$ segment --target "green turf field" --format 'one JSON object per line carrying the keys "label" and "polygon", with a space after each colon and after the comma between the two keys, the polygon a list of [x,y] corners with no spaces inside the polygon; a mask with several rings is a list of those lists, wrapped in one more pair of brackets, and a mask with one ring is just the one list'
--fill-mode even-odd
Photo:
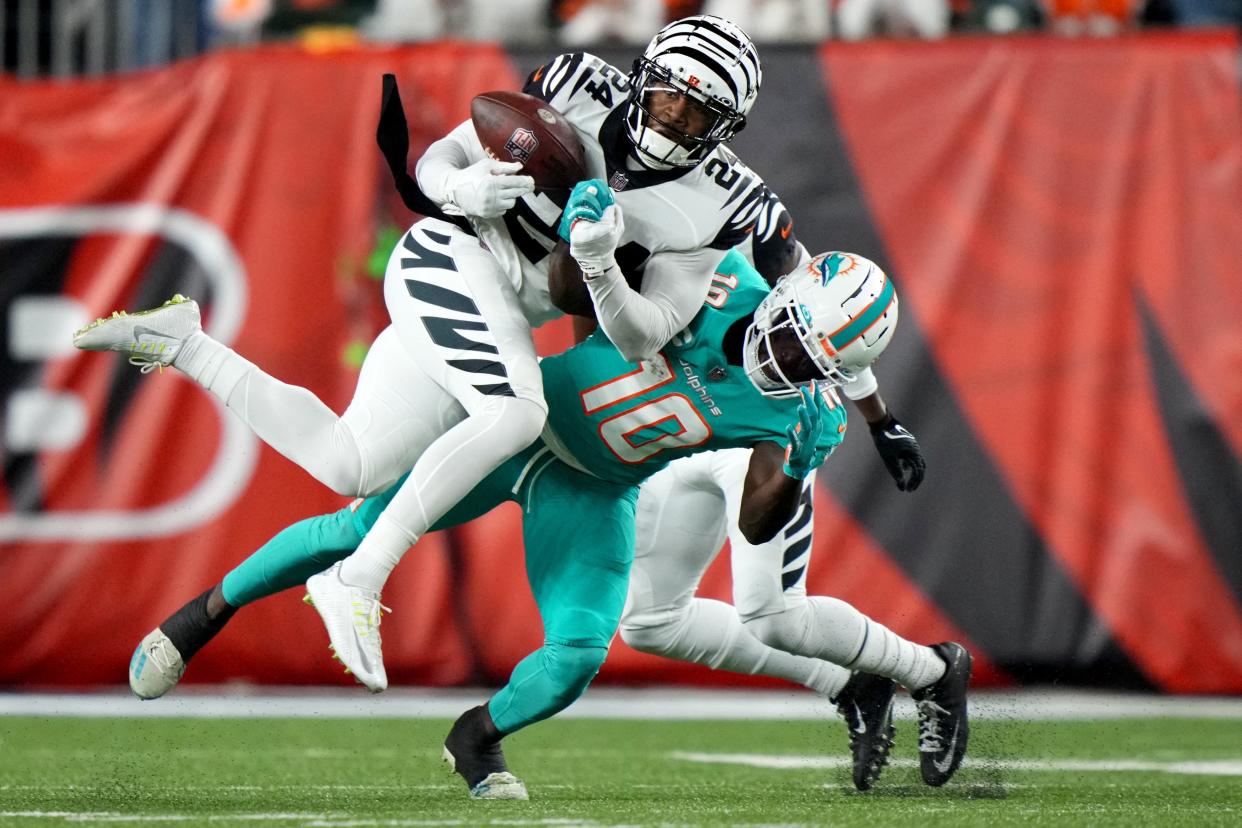
{"label": "green turf field", "polygon": [[914,764],[916,725],[900,721],[896,759],[873,792],[859,796],[849,784],[843,725],[833,722],[654,722],[583,720],[550,721],[512,738],[506,749],[511,767],[529,784],[531,802],[467,801],[464,785],[439,761],[439,744],[450,723],[438,720],[142,719],[0,718],[0,825],[153,824],[353,827],[444,825],[890,825],[985,826],[1011,824],[1146,826],[1242,825],[1242,720],[1124,720],[1101,722],[1041,722],[975,721],[968,764],[944,790],[923,787]]}

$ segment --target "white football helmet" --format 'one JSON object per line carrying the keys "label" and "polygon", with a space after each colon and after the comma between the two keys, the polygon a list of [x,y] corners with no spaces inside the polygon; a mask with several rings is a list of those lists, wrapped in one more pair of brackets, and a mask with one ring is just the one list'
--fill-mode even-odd
{"label": "white football helmet", "polygon": [[855,378],[859,371],[871,365],[891,340],[898,320],[898,299],[892,282],[875,263],[855,253],[832,252],[821,254],[782,278],[759,305],[745,334],[744,367],[749,379],[765,396],[797,396],[800,387],[815,381],[828,386],[842,385]]}
{"label": "white football helmet", "polygon": [[[654,169],[695,166],[720,143],[727,141],[744,126],[746,116],[755,102],[762,77],[758,53],[750,38],[736,25],[722,18],[708,15],[698,15],[681,19],[667,25],[656,34],[633,67],[630,98],[626,114],[627,131],[643,164]],[[708,125],[703,134],[692,136],[656,118],[648,109],[648,95],[657,90],[674,91],[689,98],[707,117]],[[653,119],[665,130],[681,137],[672,139],[650,127]]]}

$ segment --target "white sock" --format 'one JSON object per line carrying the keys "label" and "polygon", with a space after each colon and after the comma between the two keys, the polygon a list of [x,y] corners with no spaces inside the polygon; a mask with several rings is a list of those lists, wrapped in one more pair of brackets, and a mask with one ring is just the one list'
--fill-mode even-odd
{"label": "white sock", "polygon": [[850,671],[836,665],[771,648],[756,638],[744,627],[733,606],[716,600],[695,598],[684,613],[671,618],[663,624],[639,627],[622,623],[622,638],[635,649],[735,673],[765,675],[800,684],[832,699],[849,679]]}
{"label": "white sock", "polygon": [[862,615],[866,625],[866,636],[852,662],[846,665],[850,668],[891,678],[912,692],[938,681],[945,673],[948,665],[930,648],[899,637],[886,627]]}
{"label": "white sock", "polygon": [[[810,628],[807,648],[795,650],[805,655],[827,659],[845,667],[891,678],[909,690],[915,690],[931,684],[944,674],[946,667],[942,659],[931,649],[900,637],[883,625],[866,616],[844,601],[824,596],[813,596],[808,598]],[[843,648],[842,643],[851,639],[853,645]]]}
{"label": "white sock", "polygon": [[400,526],[388,513],[387,508],[379,517],[363,539],[357,550],[344,560],[340,573],[341,579],[344,583],[380,592],[390,574],[408,549],[419,539]]}

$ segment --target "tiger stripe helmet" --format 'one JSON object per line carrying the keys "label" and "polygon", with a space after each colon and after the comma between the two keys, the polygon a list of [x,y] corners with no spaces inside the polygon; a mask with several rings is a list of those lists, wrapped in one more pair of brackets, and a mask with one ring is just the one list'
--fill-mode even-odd
{"label": "tiger stripe helmet", "polygon": [[[627,131],[643,164],[656,169],[696,166],[718,145],[729,140],[744,126],[746,117],[757,98],[762,76],[758,52],[749,37],[732,22],[716,16],[698,15],[673,21],[658,32],[633,67],[630,98],[626,113]],[[668,138],[649,127],[652,114],[648,111],[647,98],[652,89],[670,87],[687,96],[711,114],[712,120],[703,135],[692,136],[681,132],[681,139]]]}

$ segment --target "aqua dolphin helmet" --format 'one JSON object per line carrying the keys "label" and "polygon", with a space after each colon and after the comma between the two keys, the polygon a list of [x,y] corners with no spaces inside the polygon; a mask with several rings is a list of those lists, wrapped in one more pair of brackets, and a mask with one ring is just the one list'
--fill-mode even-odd
{"label": "aqua dolphin helmet", "polygon": [[782,278],[757,308],[744,340],[744,368],[751,382],[767,396],[796,396],[799,388],[813,381],[829,385],[842,385],[854,379],[861,370],[871,365],[892,339],[898,317],[898,299],[892,282],[876,263],[853,253],[833,252],[821,254]]}
{"label": "aqua dolphin helmet", "polygon": [[[700,15],[680,19],[659,30],[632,69],[630,98],[626,109],[626,127],[641,162],[651,168],[693,167],[703,160],[716,146],[731,139],[743,126],[757,96],[762,76],[757,49],[747,35],[736,25],[720,17]],[[696,107],[707,125],[701,134],[690,135],[675,125],[662,122],[651,112],[651,95],[670,94],[686,96],[688,106]]]}

